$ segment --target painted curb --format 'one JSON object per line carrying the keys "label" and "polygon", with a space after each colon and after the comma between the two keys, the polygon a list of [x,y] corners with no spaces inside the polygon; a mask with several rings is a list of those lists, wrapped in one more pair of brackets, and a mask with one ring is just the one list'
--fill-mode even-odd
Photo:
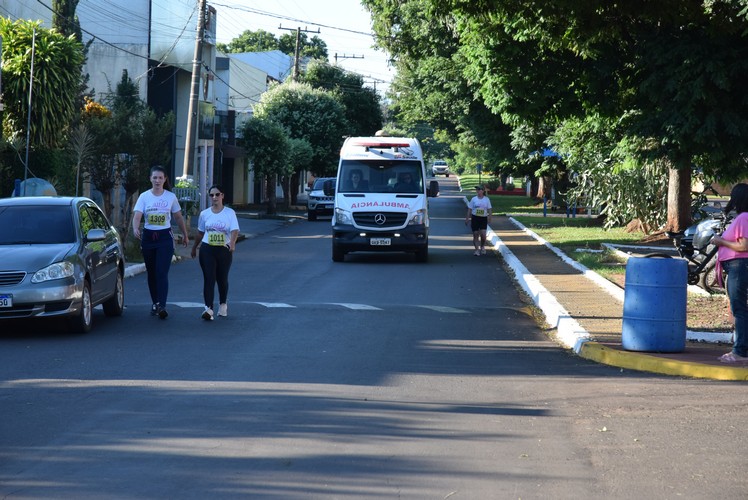
{"label": "painted curb", "polygon": [[733,381],[748,381],[748,368],[729,366],[715,366],[692,362],[670,360],[642,353],[623,351],[611,348],[598,342],[588,341],[583,344],[578,354],[583,358],[604,364],[621,368],[667,375],[706,379]]}

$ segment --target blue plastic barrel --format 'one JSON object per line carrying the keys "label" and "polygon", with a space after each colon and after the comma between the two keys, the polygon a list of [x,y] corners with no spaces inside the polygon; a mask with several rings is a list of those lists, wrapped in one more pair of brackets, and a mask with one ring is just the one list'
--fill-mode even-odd
{"label": "blue plastic barrel", "polygon": [[687,284],[687,264],[685,260],[674,258],[656,258],[632,257],[627,261],[625,280],[622,335],[622,347],[626,350],[656,352],[682,352],[685,348],[686,334]]}

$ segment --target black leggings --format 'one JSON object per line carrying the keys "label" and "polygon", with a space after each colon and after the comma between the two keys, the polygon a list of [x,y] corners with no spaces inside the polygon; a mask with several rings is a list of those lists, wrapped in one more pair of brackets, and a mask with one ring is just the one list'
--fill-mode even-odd
{"label": "black leggings", "polygon": [[141,238],[141,249],[147,273],[147,280],[151,299],[153,304],[159,304],[164,307],[166,306],[169,286],[168,275],[174,251],[174,242],[172,233],[170,229],[158,230],[154,230],[144,229]]}
{"label": "black leggings", "polygon": [[208,308],[213,308],[215,285],[218,284],[219,298],[219,304],[227,303],[228,287],[229,289],[228,276],[232,261],[232,254],[227,246],[212,246],[203,242],[200,247],[199,256],[199,262],[203,273],[204,281],[204,287],[203,291],[205,304]]}

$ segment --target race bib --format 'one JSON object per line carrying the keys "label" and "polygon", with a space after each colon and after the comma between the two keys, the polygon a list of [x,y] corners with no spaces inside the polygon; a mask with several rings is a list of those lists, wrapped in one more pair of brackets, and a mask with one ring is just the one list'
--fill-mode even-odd
{"label": "race bib", "polygon": [[476,208],[475,213],[476,216],[485,217],[486,215],[486,209],[482,208]]}
{"label": "race bib", "polygon": [[226,236],[224,232],[220,232],[211,231],[207,233],[208,239],[208,244],[212,246],[226,246]]}
{"label": "race bib", "polygon": [[163,213],[149,213],[147,217],[147,221],[149,225],[162,226],[166,226],[167,219],[167,215]]}

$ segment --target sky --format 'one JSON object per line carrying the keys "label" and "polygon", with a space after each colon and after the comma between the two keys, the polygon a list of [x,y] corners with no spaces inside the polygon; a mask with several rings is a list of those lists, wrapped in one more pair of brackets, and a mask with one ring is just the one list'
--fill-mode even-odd
{"label": "sky", "polygon": [[217,11],[217,43],[228,43],[246,30],[256,31],[260,29],[273,33],[277,38],[299,28],[315,32],[307,33],[308,37],[318,36],[326,43],[330,62],[335,63],[336,53],[338,67],[363,75],[366,87],[374,88],[383,95],[394,77],[395,70],[388,65],[386,53],[373,48],[374,41],[371,28],[371,19],[368,11],[355,0],[276,0],[271,2],[255,0],[219,0],[216,2],[208,1]]}

